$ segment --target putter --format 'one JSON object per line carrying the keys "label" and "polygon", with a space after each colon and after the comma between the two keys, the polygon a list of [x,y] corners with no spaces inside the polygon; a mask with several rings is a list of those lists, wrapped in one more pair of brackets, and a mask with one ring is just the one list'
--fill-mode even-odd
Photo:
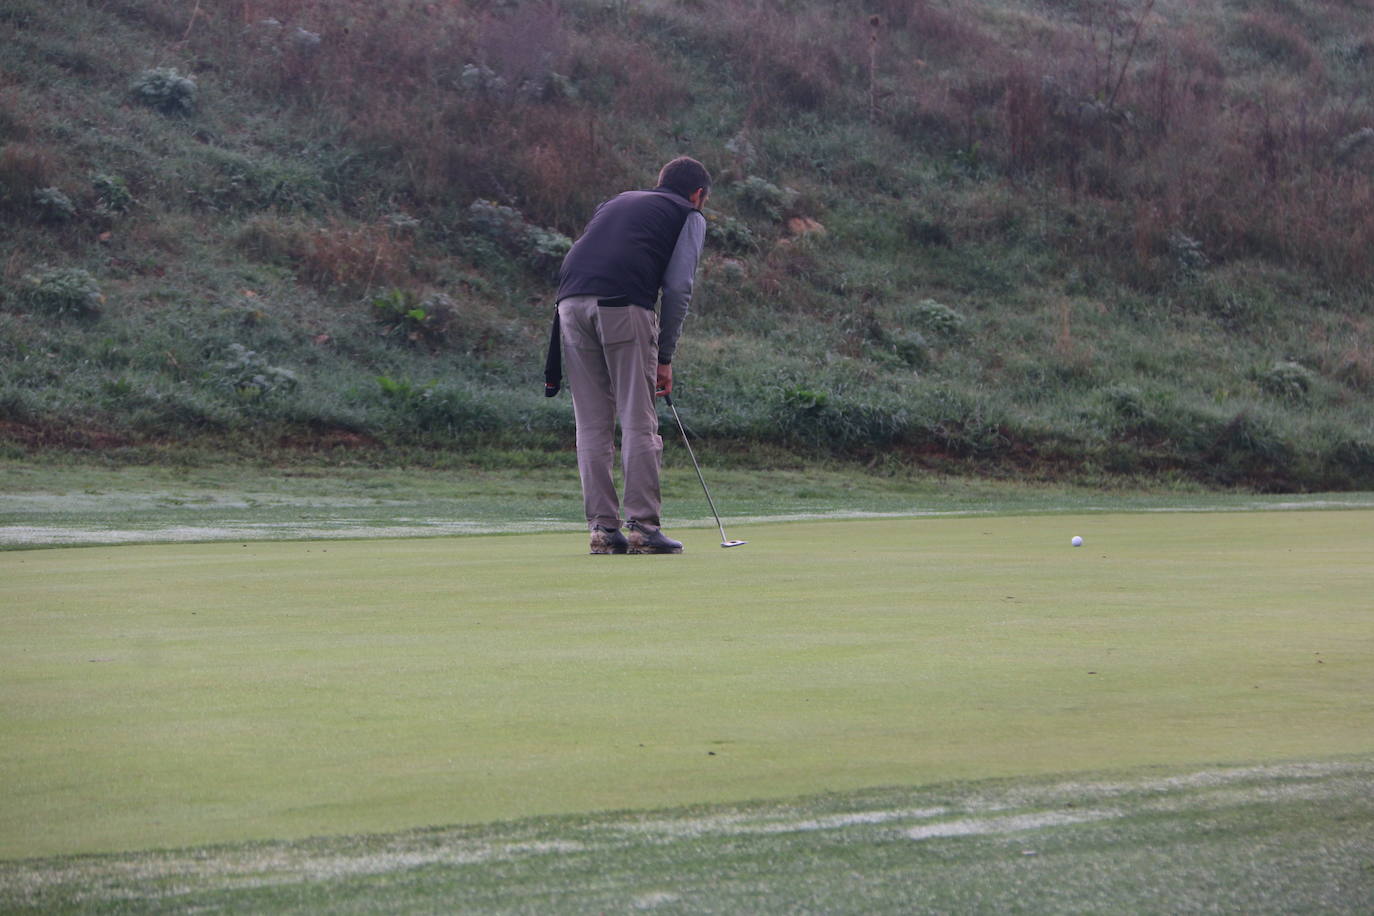
{"label": "putter", "polygon": [[685,429],[669,394],[663,393],[664,400],[671,411],[682,435],[683,440],[707,499],[718,525],[722,539],[721,548],[727,548],[742,546],[748,541],[728,539],[721,520],[692,449]]}

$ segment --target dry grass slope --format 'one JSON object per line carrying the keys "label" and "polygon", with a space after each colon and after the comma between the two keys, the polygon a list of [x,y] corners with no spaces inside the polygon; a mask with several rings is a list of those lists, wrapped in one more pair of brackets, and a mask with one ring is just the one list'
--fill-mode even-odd
{"label": "dry grass slope", "polygon": [[[683,357],[695,380],[696,428],[766,464],[785,454],[835,455],[899,469],[932,465],[993,473],[1175,476],[1268,489],[1363,488],[1374,482],[1374,338],[1366,307],[1374,269],[1374,35],[1368,2],[1260,3],[1245,8],[1170,0],[1036,2],[638,0],[231,2],[12,0],[0,14],[8,40],[0,61],[0,353],[0,422],[11,451],[117,445],[132,460],[161,460],[188,440],[348,454],[339,442],[511,451],[560,450],[570,441],[567,416],[527,395],[547,317],[550,269],[595,203],[617,189],[645,183],[661,159],[689,150],[716,172],[710,248]],[[289,391],[226,377],[235,344],[301,381]],[[958,334],[927,322],[929,301],[961,318]]]}

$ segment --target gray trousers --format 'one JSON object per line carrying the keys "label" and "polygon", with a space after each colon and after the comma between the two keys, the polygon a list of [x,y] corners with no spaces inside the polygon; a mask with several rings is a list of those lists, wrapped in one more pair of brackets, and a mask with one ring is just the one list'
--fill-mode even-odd
{"label": "gray trousers", "polygon": [[623,520],[659,526],[661,506],[660,475],[662,447],[655,401],[658,342],[658,318],[654,311],[635,305],[603,308],[594,297],[570,297],[559,304],[564,364],[574,407],[578,464],[588,524],[612,528],[622,527],[621,505],[613,478],[616,420],[620,423],[624,485]]}

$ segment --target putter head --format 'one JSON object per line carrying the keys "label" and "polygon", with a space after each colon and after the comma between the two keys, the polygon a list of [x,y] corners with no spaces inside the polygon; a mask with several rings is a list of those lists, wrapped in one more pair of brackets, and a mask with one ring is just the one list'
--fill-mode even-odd
{"label": "putter head", "polygon": [[721,543],[721,548],[728,548],[740,546],[747,544],[748,542],[744,540],[728,540]]}

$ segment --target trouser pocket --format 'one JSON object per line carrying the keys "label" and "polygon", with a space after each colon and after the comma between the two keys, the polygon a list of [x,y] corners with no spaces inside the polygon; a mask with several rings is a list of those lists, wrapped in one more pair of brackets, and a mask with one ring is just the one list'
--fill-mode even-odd
{"label": "trouser pocket", "polygon": [[626,306],[622,307],[598,307],[598,316],[599,336],[604,347],[610,347],[643,340],[647,326],[645,318],[654,314],[637,306]]}

